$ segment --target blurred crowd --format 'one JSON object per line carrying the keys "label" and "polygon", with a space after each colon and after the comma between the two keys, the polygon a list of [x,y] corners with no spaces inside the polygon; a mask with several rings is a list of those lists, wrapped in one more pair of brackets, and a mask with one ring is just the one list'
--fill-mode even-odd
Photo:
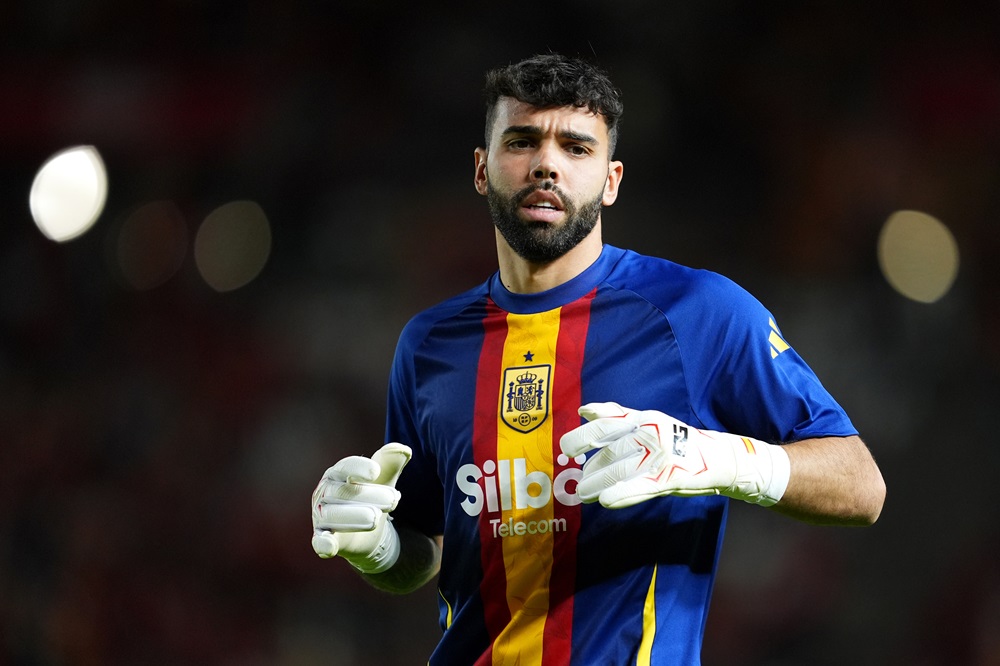
{"label": "blurred crowd", "polygon": [[[347,453],[371,453],[382,441],[385,384],[396,335],[416,311],[486,278],[495,268],[492,228],[472,185],[472,151],[482,140],[481,80],[484,69],[548,49],[592,58],[608,69],[624,93],[626,112],[617,157],[627,165],[621,198],[604,216],[606,241],[729,275],[758,296],[855,421],[883,469],[889,493],[880,523],[866,531],[808,527],[751,507],[733,506],[705,646],[705,664],[1000,664],[1000,516],[991,493],[1000,463],[992,432],[1000,401],[1000,121],[1000,10],[995,3],[815,4],[591,2],[514,10],[253,2],[189,3],[163,0],[130,6],[103,2],[11,3],[0,12],[0,440],[0,664],[423,664],[439,634],[434,586],[406,598],[375,593],[341,562],[319,561],[309,547],[308,497],[325,468]],[[165,282],[143,290],[121,283],[109,251],[128,212],[151,201],[170,201],[192,230],[219,202],[252,198],[267,212],[274,241],[268,264],[256,281],[223,294],[202,283],[189,258]],[[53,152],[80,142],[97,146],[109,168],[110,196],[100,223],[84,237],[61,245],[45,240],[32,225],[26,197],[35,169]],[[962,262],[954,288],[934,305],[906,301],[881,277],[874,248],[882,223],[900,208],[925,211],[947,224],[958,241]]]}

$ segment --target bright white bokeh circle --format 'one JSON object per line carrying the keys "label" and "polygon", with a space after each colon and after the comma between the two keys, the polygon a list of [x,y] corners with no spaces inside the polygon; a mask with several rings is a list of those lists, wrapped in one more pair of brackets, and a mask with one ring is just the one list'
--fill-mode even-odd
{"label": "bright white bokeh circle", "polygon": [[43,234],[51,240],[62,242],[78,237],[90,229],[103,211],[108,191],[108,182],[106,168],[96,148],[92,146],[76,146],[64,150],[49,158],[38,171],[34,179],[29,196],[29,206],[35,223]]}

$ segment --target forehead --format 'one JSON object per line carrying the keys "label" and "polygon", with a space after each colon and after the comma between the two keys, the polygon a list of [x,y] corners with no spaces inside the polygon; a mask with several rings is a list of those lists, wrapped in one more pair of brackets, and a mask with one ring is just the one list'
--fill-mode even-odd
{"label": "forehead", "polygon": [[510,127],[536,127],[544,133],[554,133],[571,131],[592,136],[602,144],[606,144],[608,137],[607,125],[603,117],[592,112],[586,107],[563,106],[539,108],[510,97],[502,97],[497,102],[492,130],[494,141]]}

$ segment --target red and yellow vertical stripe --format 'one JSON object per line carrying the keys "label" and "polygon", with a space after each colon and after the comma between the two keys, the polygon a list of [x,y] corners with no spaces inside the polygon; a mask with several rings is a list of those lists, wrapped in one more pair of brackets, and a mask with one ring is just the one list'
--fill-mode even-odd
{"label": "red and yellow vertical stripe", "polygon": [[[580,423],[577,409],[581,403],[580,379],[593,293],[566,306],[537,314],[523,315],[506,313],[489,301],[484,322],[485,334],[478,367],[473,440],[475,462],[482,470],[497,469],[497,479],[506,478],[513,486],[513,460],[524,460],[524,475],[539,472],[551,481],[567,466],[559,457],[558,437]],[[573,598],[576,570],[576,539],[579,527],[580,507],[559,503],[554,498],[543,506],[532,507],[523,502],[500,502],[499,510],[480,513],[480,534],[483,575],[481,593],[487,615],[484,622],[493,640],[491,652],[479,661],[485,664],[547,665],[568,663],[571,653]],[[501,415],[508,389],[504,382],[506,370],[522,366],[551,368],[550,380],[542,399],[548,401],[544,420],[526,432],[507,425]],[[501,537],[496,534],[496,520],[505,523],[560,524],[561,529]],[[538,488],[529,484],[529,492],[537,496]]]}

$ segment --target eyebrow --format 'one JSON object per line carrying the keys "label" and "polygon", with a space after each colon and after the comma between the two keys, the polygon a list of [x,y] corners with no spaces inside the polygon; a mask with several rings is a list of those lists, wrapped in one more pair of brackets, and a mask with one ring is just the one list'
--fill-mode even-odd
{"label": "eyebrow", "polygon": [[[539,136],[543,134],[542,130],[539,126],[525,125],[510,126],[503,131],[502,136],[516,135]],[[596,145],[599,143],[596,138],[588,134],[568,130],[558,133],[559,138],[590,145]]]}

